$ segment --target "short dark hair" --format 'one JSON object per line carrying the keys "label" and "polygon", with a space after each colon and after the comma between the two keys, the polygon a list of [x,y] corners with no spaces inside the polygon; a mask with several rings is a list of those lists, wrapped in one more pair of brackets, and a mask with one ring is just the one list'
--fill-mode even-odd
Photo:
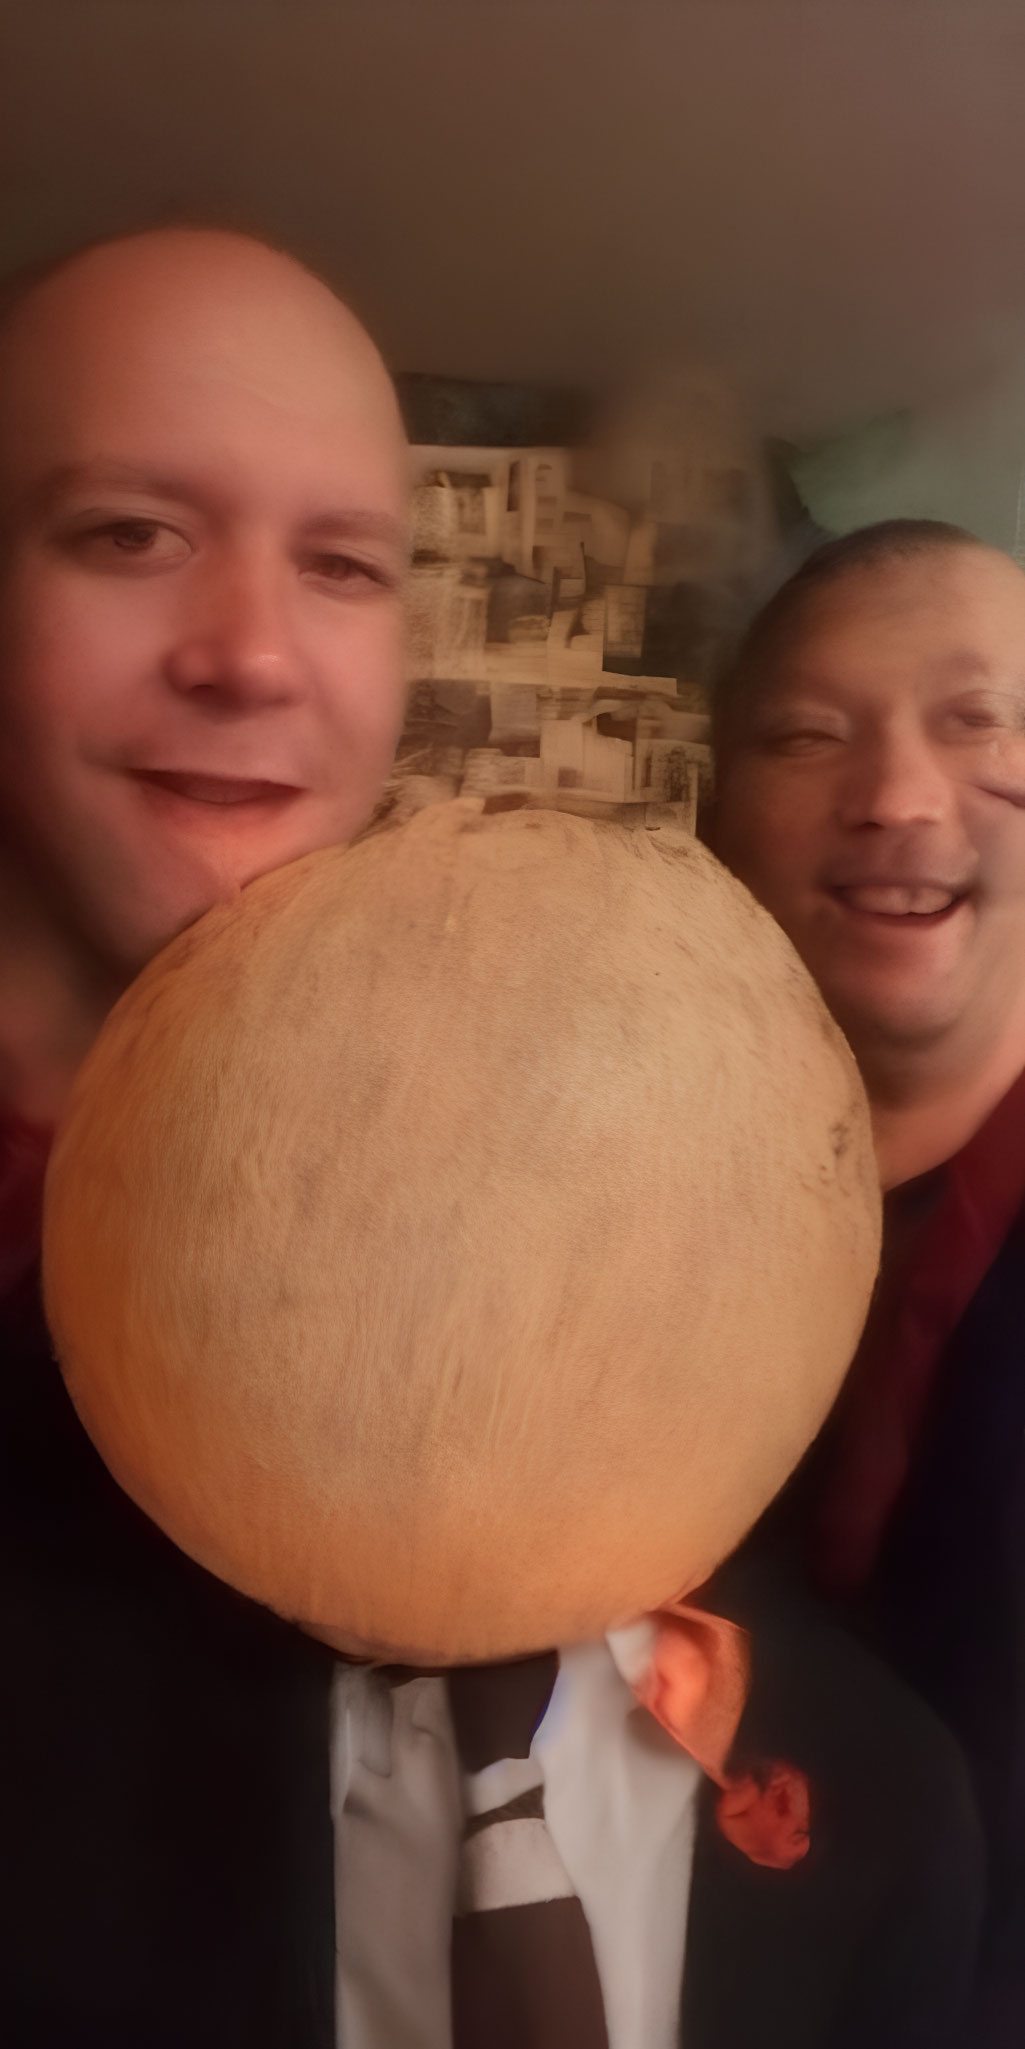
{"label": "short dark hair", "polygon": [[729,751],[739,704],[757,690],[768,669],[796,638],[802,609],[811,594],[851,573],[952,548],[980,548],[986,545],[968,530],[946,522],[923,518],[897,518],[865,526],[821,544],[772,596],[750,622],[730,662],[718,679],[713,698],[713,741],[717,760]]}

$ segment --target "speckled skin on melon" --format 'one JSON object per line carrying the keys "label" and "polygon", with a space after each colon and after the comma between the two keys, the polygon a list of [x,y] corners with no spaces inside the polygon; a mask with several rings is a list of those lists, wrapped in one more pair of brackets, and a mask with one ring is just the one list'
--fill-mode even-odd
{"label": "speckled skin on melon", "polygon": [[488,816],[477,802],[455,801],[347,850],[321,852],[256,883],[173,942],[120,1001],[85,1067],[53,1157],[46,1204],[45,1277],[50,1323],[80,1415],[118,1480],[187,1552],[244,1591],[351,1651],[429,1662],[504,1656],[588,1637],[701,1581],[738,1540],[790,1471],[829,1407],[857,1341],[877,1265],[879,1202],[866,1105],[851,1055],[782,932],[698,843],[662,849],[657,836],[533,809]]}

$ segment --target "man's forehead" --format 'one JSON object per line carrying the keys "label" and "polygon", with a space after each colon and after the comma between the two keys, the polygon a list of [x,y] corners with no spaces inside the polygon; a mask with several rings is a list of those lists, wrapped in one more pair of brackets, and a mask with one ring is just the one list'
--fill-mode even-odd
{"label": "man's forehead", "polygon": [[886,565],[875,571],[852,572],[809,594],[766,649],[757,695],[780,696],[810,686],[907,685],[909,691],[923,684],[953,687],[992,675],[1020,680],[1025,669],[1025,577],[1008,558],[983,548],[951,551],[942,558]]}
{"label": "man's forehead", "polygon": [[[0,398],[13,455],[30,434],[36,446],[74,441],[76,424],[88,413],[116,422],[127,417],[133,404],[157,420],[179,408],[249,403],[284,421],[365,430],[361,438],[401,447],[402,437],[393,390],[377,351],[355,317],[317,280],[288,258],[230,236],[157,235],[90,252],[41,284],[7,322],[0,344]],[[65,446],[66,458],[95,451]]]}
{"label": "man's forehead", "polygon": [[355,315],[324,282],[291,256],[251,237],[218,230],[150,230],[110,240],[75,253],[27,285],[5,317],[5,329],[15,335],[21,324],[33,331],[52,322],[65,329],[110,311],[116,323],[137,309],[158,325],[174,319],[188,303],[233,304],[241,313],[259,301],[272,315],[298,316],[307,328],[319,326],[371,358],[378,354],[372,341]]}

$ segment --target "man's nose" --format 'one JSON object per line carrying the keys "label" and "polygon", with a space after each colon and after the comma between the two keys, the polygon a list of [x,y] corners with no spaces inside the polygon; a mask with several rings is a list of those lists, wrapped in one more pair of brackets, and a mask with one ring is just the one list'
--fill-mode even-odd
{"label": "man's nose", "polygon": [[165,664],[168,681],[179,693],[204,695],[212,707],[251,709],[287,702],[303,693],[304,664],[299,643],[295,577],[287,566],[254,549],[211,564],[183,595],[182,611],[176,620]]}
{"label": "man's nose", "polygon": [[918,824],[939,823],[949,815],[954,798],[951,780],[928,733],[915,726],[894,724],[864,739],[850,754],[837,796],[842,820],[846,826],[904,828]]}

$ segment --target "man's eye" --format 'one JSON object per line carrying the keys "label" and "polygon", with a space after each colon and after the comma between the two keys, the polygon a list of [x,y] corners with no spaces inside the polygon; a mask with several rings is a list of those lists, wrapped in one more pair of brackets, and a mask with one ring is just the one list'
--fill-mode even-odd
{"label": "man's eye", "polygon": [[71,536],[72,546],[89,560],[112,568],[129,567],[136,563],[157,567],[171,564],[188,556],[189,544],[181,533],[159,521],[147,518],[126,516],[94,522],[75,530]]}
{"label": "man's eye", "polygon": [[397,581],[385,565],[365,560],[348,554],[325,551],[309,556],[305,566],[307,573],[314,578],[355,592],[361,589],[393,589]]}
{"label": "man's eye", "polygon": [[997,733],[1022,734],[1022,719],[1020,714],[1015,718],[1010,713],[994,709],[969,709],[955,713],[954,722],[957,729],[963,732],[988,734]]}
{"label": "man's eye", "polygon": [[765,751],[776,755],[791,756],[800,755],[839,743],[843,736],[837,731],[824,728],[808,726],[767,732],[762,735],[762,746]]}
{"label": "man's eye", "polygon": [[159,535],[159,528],[155,522],[140,520],[123,520],[111,524],[106,530],[107,536],[116,548],[132,553],[143,552],[153,547]]}

